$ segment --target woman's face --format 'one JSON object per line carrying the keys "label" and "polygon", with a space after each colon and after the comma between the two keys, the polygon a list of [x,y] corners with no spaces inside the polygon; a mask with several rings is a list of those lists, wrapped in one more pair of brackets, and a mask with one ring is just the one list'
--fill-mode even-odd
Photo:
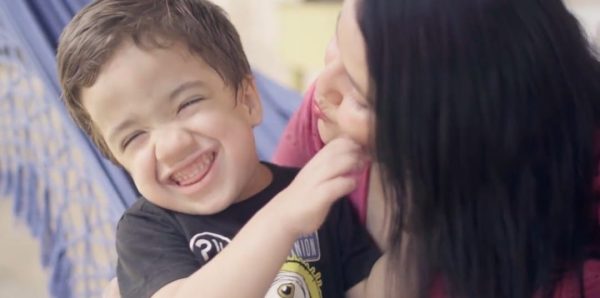
{"label": "woman's face", "polygon": [[[336,33],[331,42],[326,55],[326,65],[317,82],[316,89],[316,103],[324,115],[319,122],[320,129],[325,126],[329,131],[334,130],[333,135],[349,136],[367,148],[370,144],[370,133],[372,125],[372,109],[366,95],[368,91],[368,71],[366,61],[365,43],[358,25],[356,17],[356,0],[346,0],[344,4],[337,24]],[[332,136],[322,134],[324,141],[328,141]]]}

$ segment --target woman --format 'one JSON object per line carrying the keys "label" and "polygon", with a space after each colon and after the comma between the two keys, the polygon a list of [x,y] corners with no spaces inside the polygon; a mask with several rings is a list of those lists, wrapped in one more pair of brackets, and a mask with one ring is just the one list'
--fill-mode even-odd
{"label": "woman", "polygon": [[[368,127],[365,123],[363,112],[355,108],[351,83],[344,74],[337,46],[336,38],[332,38],[325,55],[325,67],[319,76],[318,80],[309,87],[299,108],[292,116],[283,134],[273,157],[273,161],[277,164],[294,167],[302,167],[320,150],[330,141],[340,136],[347,136],[362,143],[367,142]],[[348,196],[361,222],[366,225],[378,246],[383,249],[385,245],[385,229],[381,220],[384,216],[383,211],[383,194],[380,182],[378,167],[376,163],[372,163],[357,174],[357,188]],[[339,115],[345,125],[344,131],[340,131],[337,119]]]}
{"label": "woman", "polygon": [[[323,86],[316,93],[348,107],[353,116],[338,111],[336,121],[340,134],[352,136],[371,150],[382,170],[389,218],[387,271],[391,273],[387,285],[394,291],[385,297],[525,297],[600,297],[600,271],[597,205],[599,196],[593,190],[599,157],[594,142],[600,118],[600,64],[592,54],[576,20],[559,0],[463,0],[459,1],[423,0],[346,0],[339,22],[336,35],[340,54],[332,76],[347,80],[352,87]],[[357,134],[356,126],[371,128]]]}

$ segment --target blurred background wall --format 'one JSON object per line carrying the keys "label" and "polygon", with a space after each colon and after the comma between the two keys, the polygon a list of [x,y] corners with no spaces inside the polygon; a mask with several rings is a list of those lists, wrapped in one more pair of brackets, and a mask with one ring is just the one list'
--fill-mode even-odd
{"label": "blurred background wall", "polygon": [[307,83],[311,81],[322,66],[323,54],[329,39],[333,36],[338,13],[342,2],[333,0],[325,1],[274,0],[213,0],[227,10],[233,22],[241,34],[245,49],[254,67],[282,84],[297,90],[303,90]]}

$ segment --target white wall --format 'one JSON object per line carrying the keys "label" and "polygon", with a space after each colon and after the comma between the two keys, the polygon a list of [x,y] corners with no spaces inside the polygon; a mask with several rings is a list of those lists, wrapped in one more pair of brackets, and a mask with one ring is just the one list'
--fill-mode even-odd
{"label": "white wall", "polygon": [[277,49],[278,43],[280,39],[279,32],[280,25],[278,22],[277,14],[278,0],[211,0],[226,10],[232,22],[240,34],[244,48],[252,66],[270,77],[279,81],[280,83],[289,84],[290,80],[288,70],[284,65]]}
{"label": "white wall", "polygon": [[[212,0],[226,10],[241,36],[244,47],[252,66],[282,84],[302,90],[303,86],[296,81],[297,70],[301,69],[305,80],[309,80],[312,75],[320,70],[322,62],[322,56],[328,40],[334,27],[337,11],[335,5],[323,5],[322,12],[318,13],[319,5],[301,5],[302,1],[298,0]],[[600,0],[564,0],[566,4],[578,18],[590,37],[600,43]],[[320,24],[326,21],[330,23]]]}

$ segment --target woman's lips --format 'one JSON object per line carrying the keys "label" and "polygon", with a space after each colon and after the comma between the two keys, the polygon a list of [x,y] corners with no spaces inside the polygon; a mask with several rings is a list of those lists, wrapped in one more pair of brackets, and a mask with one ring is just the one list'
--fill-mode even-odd
{"label": "woman's lips", "polygon": [[313,101],[312,106],[313,113],[315,114],[317,118],[321,119],[321,120],[329,122],[330,120],[330,119],[322,110],[316,101]]}

